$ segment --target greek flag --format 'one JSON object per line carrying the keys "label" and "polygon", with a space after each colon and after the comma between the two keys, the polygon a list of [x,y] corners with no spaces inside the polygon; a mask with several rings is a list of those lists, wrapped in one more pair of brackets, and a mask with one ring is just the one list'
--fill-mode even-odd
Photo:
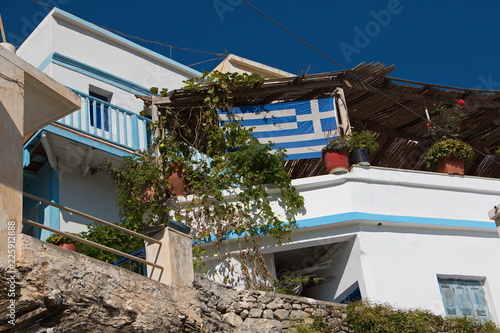
{"label": "greek flag", "polygon": [[281,148],[287,149],[288,159],[301,159],[321,157],[321,149],[331,138],[339,135],[335,99],[330,98],[305,101],[278,103],[263,105],[236,107],[229,111],[219,110],[221,121],[229,121],[228,114],[233,114],[245,128],[253,128],[253,135],[263,143],[270,141],[275,143],[274,149]]}

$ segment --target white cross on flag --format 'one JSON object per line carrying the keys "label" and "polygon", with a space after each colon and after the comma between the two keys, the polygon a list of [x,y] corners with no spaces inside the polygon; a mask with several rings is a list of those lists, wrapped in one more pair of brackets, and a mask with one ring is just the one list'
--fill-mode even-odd
{"label": "white cross on flag", "polygon": [[330,139],[339,135],[335,98],[330,98],[305,101],[290,102],[240,107],[233,108],[230,112],[219,110],[222,121],[228,121],[228,113],[235,115],[236,119],[240,119],[240,123],[247,128],[253,128],[253,135],[263,143],[270,141],[275,143],[274,149],[281,148],[287,149],[288,159],[301,159],[321,157],[321,148],[327,144]]}

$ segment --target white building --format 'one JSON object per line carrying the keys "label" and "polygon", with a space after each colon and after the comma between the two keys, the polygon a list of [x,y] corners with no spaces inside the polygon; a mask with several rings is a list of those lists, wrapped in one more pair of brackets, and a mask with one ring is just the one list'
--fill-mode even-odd
{"label": "white building", "polygon": [[[261,95],[263,101],[312,99],[334,94],[335,88],[343,87],[351,124],[377,132],[382,148],[372,159],[372,167],[354,166],[349,173],[341,175],[324,175],[321,158],[290,162],[295,185],[305,199],[305,208],[298,217],[299,228],[291,242],[278,246],[269,240],[263,240],[263,250],[270,268],[277,276],[286,271],[325,278],[318,285],[306,285],[301,294],[323,300],[339,302],[358,298],[390,303],[400,307],[429,309],[439,314],[471,316],[500,322],[500,265],[496,264],[500,251],[500,238],[493,221],[489,220],[488,213],[500,200],[498,158],[491,155],[477,156],[468,176],[456,176],[422,171],[422,140],[426,125],[390,101],[384,100],[348,73],[340,72],[298,77],[240,57],[230,56],[217,68],[224,70],[267,73],[277,81],[268,95]],[[133,94],[148,95],[150,86],[180,88],[184,79],[199,76],[198,72],[128,41],[58,9],[54,9],[19,49],[18,55],[82,96],[82,110],[39,131],[25,143],[25,191],[110,221],[118,221],[113,182],[105,173],[95,171],[104,158],[117,161],[137,149],[147,148],[149,136],[146,129],[147,119],[138,115],[143,105]],[[392,70],[376,64],[372,66],[360,66],[360,75],[400,102],[423,114],[422,101],[452,100],[458,96],[477,96],[465,90],[435,92],[441,88],[410,82],[412,87],[404,87],[385,76]],[[487,153],[500,139],[489,140],[487,146],[473,133],[495,133],[494,113],[500,104],[479,94],[476,101],[479,106],[467,120],[467,141]],[[83,231],[87,221],[25,199],[24,216],[63,231]],[[282,83],[287,87],[275,88]]]}
{"label": "white building", "polygon": [[[17,51],[17,55],[80,95],[82,99],[82,109],[35,133],[25,144],[24,164],[25,168],[24,191],[52,201],[93,215],[107,221],[120,221],[116,206],[115,188],[110,177],[102,172],[96,172],[104,159],[116,161],[138,149],[146,149],[150,137],[146,125],[150,120],[139,115],[144,103],[133,95],[151,95],[149,88],[154,86],[171,89],[182,87],[184,79],[200,76],[199,72],[129,41],[55,7],[27,39]],[[63,231],[76,232],[84,231],[90,221],[25,198],[24,207],[24,217]],[[29,228],[24,231],[44,239],[49,234],[45,231],[34,231]]]}

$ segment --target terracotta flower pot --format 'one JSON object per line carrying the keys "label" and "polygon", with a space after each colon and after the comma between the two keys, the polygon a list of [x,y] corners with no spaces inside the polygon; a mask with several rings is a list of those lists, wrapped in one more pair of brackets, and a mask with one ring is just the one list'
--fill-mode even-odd
{"label": "terracotta flower pot", "polygon": [[59,247],[61,247],[68,250],[75,251],[76,253],[76,245],[73,243],[63,243],[56,245]]}
{"label": "terracotta flower pot", "polygon": [[348,151],[335,151],[331,152],[327,152],[323,153],[323,157],[325,164],[326,172],[330,174],[338,174],[347,173],[349,170],[349,166]]}
{"label": "terracotta flower pot", "polygon": [[168,179],[174,193],[178,196],[185,196],[186,194],[185,190],[184,175],[184,170],[180,169],[175,169]]}
{"label": "terracotta flower pot", "polygon": [[[168,178],[168,180],[173,192],[178,196],[186,196],[184,177],[184,169],[175,168],[172,173]],[[140,199],[142,203],[149,203],[152,201],[155,194],[155,189],[152,185],[145,188],[145,189]]]}
{"label": "terracotta flower pot", "polygon": [[457,175],[464,175],[464,169],[465,169],[463,160],[454,158],[446,158],[439,160],[436,165],[435,171],[437,172],[450,174]]}

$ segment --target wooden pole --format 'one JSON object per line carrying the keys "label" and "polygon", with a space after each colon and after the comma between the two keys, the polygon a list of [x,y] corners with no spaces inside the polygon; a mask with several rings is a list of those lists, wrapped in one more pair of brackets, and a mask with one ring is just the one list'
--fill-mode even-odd
{"label": "wooden pole", "polygon": [[2,19],[0,14],[0,26],[2,37],[3,43],[7,43],[6,36],[5,37],[5,32]]}
{"label": "wooden pole", "polygon": [[347,136],[351,131],[351,127],[348,114],[347,105],[345,98],[344,92],[342,88],[336,88],[334,92],[338,109],[338,114],[340,118],[341,122],[341,126],[343,137]]}

